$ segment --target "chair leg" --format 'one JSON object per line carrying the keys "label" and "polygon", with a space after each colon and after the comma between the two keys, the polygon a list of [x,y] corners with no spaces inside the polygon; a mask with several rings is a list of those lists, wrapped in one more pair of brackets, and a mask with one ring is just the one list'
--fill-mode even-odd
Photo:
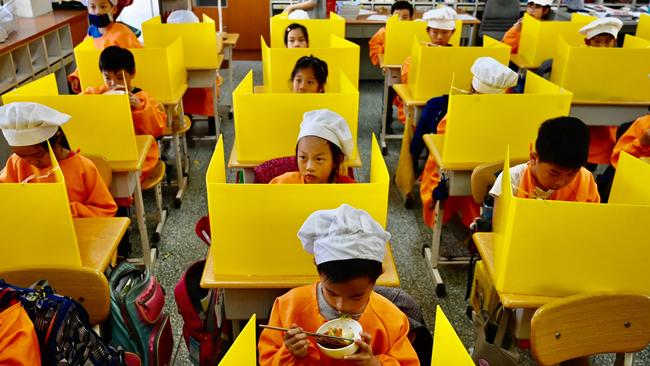
{"label": "chair leg", "polygon": [[190,164],[190,159],[188,147],[186,134],[183,134],[181,138],[182,138],[182,148],[184,156],[185,167],[184,171],[185,175],[189,176]]}
{"label": "chair leg", "polygon": [[157,221],[158,221],[152,240],[154,243],[158,243],[160,240],[164,226],[167,216],[167,210],[163,206],[162,186],[162,182],[155,186],[155,196],[157,208]]}
{"label": "chair leg", "polygon": [[634,353],[617,353],[616,356],[615,363],[614,361],[614,366],[632,366],[633,364]]}

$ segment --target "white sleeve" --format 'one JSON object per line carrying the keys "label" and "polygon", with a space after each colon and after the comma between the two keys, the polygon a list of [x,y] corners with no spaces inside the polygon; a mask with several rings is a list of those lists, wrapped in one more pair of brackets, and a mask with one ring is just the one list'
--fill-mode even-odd
{"label": "white sleeve", "polygon": [[[510,168],[511,182],[512,191],[515,196],[518,189],[521,178],[528,166],[527,162]],[[492,196],[496,198],[501,194],[502,190],[502,177],[503,173],[501,172],[497,177],[494,184],[489,193]]]}
{"label": "white sleeve", "polygon": [[490,189],[489,194],[495,198],[497,197],[501,194],[502,190],[502,177],[503,173],[501,171],[497,177],[492,188]]}

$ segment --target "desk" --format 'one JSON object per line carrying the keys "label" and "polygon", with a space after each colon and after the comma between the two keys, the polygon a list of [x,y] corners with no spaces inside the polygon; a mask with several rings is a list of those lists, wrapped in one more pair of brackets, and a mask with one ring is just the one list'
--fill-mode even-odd
{"label": "desk", "polygon": [[185,189],[188,182],[189,168],[189,158],[186,143],[184,146],[183,156],[181,153],[180,137],[178,132],[184,122],[184,115],[182,99],[189,86],[185,83],[179,91],[179,95],[170,100],[161,100],[160,103],[164,106],[167,116],[167,128],[164,135],[172,135],[172,143],[175,153],[178,190],[175,200],[175,207],[180,208]]}
{"label": "desk", "polygon": [[[228,75],[229,89],[231,93],[234,89],[233,64],[233,49],[235,48],[240,36],[238,33],[226,33],[223,39],[223,52],[224,59],[227,63]],[[232,113],[232,104],[229,109]]]}
{"label": "desk", "polygon": [[102,272],[106,269],[116,251],[118,246],[130,223],[130,219],[121,217],[112,217],[110,218],[98,217],[92,218],[77,218],[73,220],[78,243],[82,266],[85,267],[96,269]]}
{"label": "desk", "polygon": [[218,107],[219,103],[218,96],[217,73],[224,59],[224,55],[218,55],[217,60],[217,66],[213,69],[187,69],[188,73],[188,80],[189,88],[211,88],[213,95],[213,106],[215,121],[215,139],[220,133],[220,124],[221,124]]}
{"label": "desk", "polygon": [[[275,298],[292,288],[310,284],[318,281],[318,276],[315,269],[313,275],[305,276],[274,276],[254,277],[245,275],[237,276],[218,276],[214,274],[213,263],[214,247],[210,247],[201,281],[201,288],[218,288],[224,290],[225,312],[226,318],[233,321],[233,332],[235,336],[239,333],[239,320],[248,320],[253,313],[258,314],[258,318],[268,318]],[[400,284],[390,244],[387,244],[387,248],[383,263],[384,273],[377,279],[377,285],[397,288]]]}
{"label": "desk", "polygon": [[590,126],[602,126],[619,125],[629,121],[633,121],[647,113],[650,105],[650,101],[599,101],[577,100],[574,99],[571,105],[570,116],[575,117],[580,119]]}
{"label": "desk", "polygon": [[141,186],[139,176],[148,151],[154,141],[153,137],[149,135],[136,135],[136,141],[139,155],[137,161],[108,161],[113,173],[112,177],[111,194],[117,198],[128,198],[134,196],[136,211],[136,217],[140,235],[144,264],[147,268],[151,268],[155,254],[155,250],[151,252],[146,224],[144,204],[143,203]]}
{"label": "desk", "polygon": [[392,86],[401,82],[401,65],[388,65],[384,63],[384,55],[380,53],[379,58],[380,67],[383,71],[384,77],[383,100],[382,119],[380,137],[380,145],[383,155],[387,155],[387,147],[386,140],[391,139],[401,139],[400,135],[393,134],[389,135],[386,134],[387,120],[387,114],[389,103],[392,103],[392,100],[389,100],[389,91]]}

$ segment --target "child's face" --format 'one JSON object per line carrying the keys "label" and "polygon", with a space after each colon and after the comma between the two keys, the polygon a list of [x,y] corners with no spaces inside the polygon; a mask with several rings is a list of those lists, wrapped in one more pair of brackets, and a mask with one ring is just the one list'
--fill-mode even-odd
{"label": "child's face", "polygon": [[310,184],[329,183],[330,174],[334,168],[334,162],[332,152],[328,141],[322,138],[315,136],[304,136],[299,140],[297,148],[297,162],[300,174],[303,178],[305,183]]}
{"label": "child's face", "polygon": [[532,163],[532,172],[540,188],[546,191],[551,190],[558,190],[568,185],[575,179],[581,169],[579,168],[574,169],[562,167],[556,164],[544,162],[540,162],[538,155],[535,153],[531,153],[530,159]]}
{"label": "child's face", "polygon": [[527,14],[535,18],[536,19],[541,20],[545,14],[549,11],[546,7],[530,2],[527,5],[526,10]]}
{"label": "child's face", "polygon": [[295,75],[292,81],[292,86],[293,92],[298,93],[319,93],[323,92],[323,87],[319,83],[315,76],[312,68],[308,67],[309,68],[303,68],[298,70]]}
{"label": "child's face", "polygon": [[616,38],[610,34],[604,33],[595,36],[590,39],[585,39],[585,44],[590,47],[611,48],[617,47]]}
{"label": "child's face", "polygon": [[131,85],[131,81],[134,75],[125,70],[113,71],[102,70],[102,75],[105,85],[111,89],[117,89],[126,88],[125,92],[126,91],[130,91],[132,89]]}
{"label": "child's face", "polygon": [[12,147],[12,151],[17,155],[28,162],[31,165],[39,169],[43,169],[49,167],[51,164],[49,153],[49,151],[39,144],[35,145],[16,147]]}
{"label": "child's face", "polygon": [[429,27],[427,30],[432,44],[439,46],[443,46],[443,47],[448,45],[451,38],[454,33],[454,30],[447,30]]}
{"label": "child's face", "polygon": [[398,14],[399,18],[399,20],[409,20],[412,18],[408,9],[398,9],[393,12],[392,15]]}
{"label": "child's face", "polygon": [[114,16],[116,9],[109,0],[89,0],[87,8],[89,13],[93,15],[101,15],[110,13]]}
{"label": "child's face", "polygon": [[348,314],[360,314],[364,311],[374,287],[374,283],[367,277],[362,277],[339,283],[333,283],[328,281],[325,276],[321,275],[320,279],[323,295],[327,303],[341,313]]}
{"label": "child's face", "polygon": [[290,31],[287,36],[287,48],[308,48],[309,46],[306,38],[304,33],[301,29],[297,28]]}

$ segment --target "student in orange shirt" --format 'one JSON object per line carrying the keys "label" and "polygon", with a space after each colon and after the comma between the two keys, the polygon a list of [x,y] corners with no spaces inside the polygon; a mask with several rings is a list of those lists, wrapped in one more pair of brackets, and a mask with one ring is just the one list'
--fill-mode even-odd
{"label": "student in orange shirt", "polygon": [[284,43],[287,48],[309,48],[309,37],[307,29],[305,26],[297,23],[292,23],[285,29],[284,36]]}
{"label": "student in orange shirt", "polygon": [[[112,45],[124,48],[141,48],[142,46],[133,32],[130,28],[123,24],[115,22],[118,10],[117,4],[117,0],[83,0],[82,3],[87,6],[89,26],[86,38],[92,38],[96,49],[101,50]],[[77,69],[67,77],[73,93],[78,93],[82,92]]]}
{"label": "student in orange shirt", "polygon": [[331,183],[354,183],[355,181],[344,174],[344,160],[349,158],[354,148],[351,132],[345,120],[338,114],[326,109],[306,112],[303,117],[296,147],[296,158],[299,171],[286,173],[271,180],[270,184],[308,184]]}
{"label": "student in orange shirt", "polygon": [[60,127],[70,120],[70,116],[38,103],[16,102],[0,107],[0,127],[8,143],[12,147],[13,153],[9,158],[5,167],[0,173],[0,183],[44,183],[53,182],[52,165],[48,147],[49,143],[63,173],[72,216],[76,218],[91,217],[111,217],[115,215],[117,207],[106,185],[92,161],[70,150],[66,137]]}
{"label": "student in orange shirt", "polygon": [[[551,14],[551,8],[552,0],[532,0],[527,3],[526,12],[529,15],[539,20],[546,20]],[[504,35],[502,42],[511,46],[511,54],[517,54],[519,45],[523,21],[523,18],[520,18]]]}
{"label": "student in orange shirt", "polygon": [[[135,131],[135,135],[150,135],[157,139],[163,134],[167,121],[167,116],[162,105],[146,92],[133,86],[131,82],[136,74],[135,61],[133,55],[129,50],[115,46],[110,46],[103,50],[100,56],[99,65],[105,84],[99,87],[89,88],[83,93],[88,94],[100,94],[111,93],[128,94]],[[145,180],[158,162],[160,154],[158,144],[154,142],[149,149],[140,177],[141,181]]]}
{"label": "student in orange shirt", "polygon": [[[581,120],[571,117],[558,117],[546,121],[540,126],[535,145],[535,151],[531,152],[529,162],[515,166],[510,168],[512,190],[515,196],[524,198],[599,203],[600,198],[593,175],[584,167],[587,162],[589,147],[589,131],[587,127]],[[502,190],[502,174],[497,177],[494,185],[490,191],[490,195],[496,197],[500,195]]]}
{"label": "student in orange shirt", "polygon": [[[309,216],[298,233],[304,249],[313,256],[320,278],[318,283],[293,289],[275,300],[269,321],[269,325],[291,329],[285,333],[266,329],[262,331],[258,345],[260,366],[281,365],[400,365],[404,366],[419,365],[417,354],[408,339],[409,325],[407,317],[387,299],[373,291],[376,280],[381,275],[386,243],[391,237],[368,213],[345,204],[336,209],[316,211]],[[333,359],[320,352],[313,337],[307,337],[304,331],[314,331],[327,321],[346,315],[358,321],[363,329],[356,342],[360,349],[353,355],[347,356],[342,360]]]}
{"label": "student in orange shirt", "polygon": [[[384,54],[386,27],[381,27],[372,37],[369,42],[369,55],[372,65],[379,66],[379,55]],[[392,16],[397,15],[399,20],[411,20],[413,16],[414,8],[408,1],[399,0],[392,4],[390,12]]]}
{"label": "student in orange shirt", "polygon": [[293,93],[325,93],[324,88],[327,81],[328,73],[328,66],[326,62],[314,56],[304,56],[299,58],[295,65],[291,75],[292,89]]}
{"label": "student in orange shirt", "polygon": [[621,137],[615,145],[611,159],[611,163],[616,169],[622,150],[638,158],[646,157],[650,157],[650,115],[646,115],[637,119],[627,130]]}

